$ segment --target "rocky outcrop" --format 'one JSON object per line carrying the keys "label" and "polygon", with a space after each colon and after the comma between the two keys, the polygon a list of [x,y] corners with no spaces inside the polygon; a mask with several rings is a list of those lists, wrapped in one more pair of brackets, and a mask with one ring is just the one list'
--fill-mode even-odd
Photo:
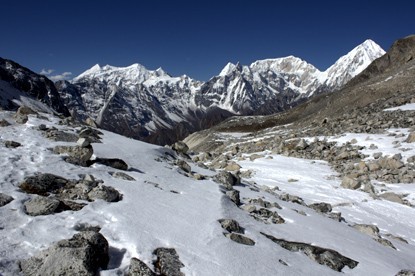
{"label": "rocky outcrop", "polygon": [[255,245],[255,241],[241,234],[232,232],[233,233],[226,233],[225,236],[231,240],[235,242],[240,244],[252,246]]}
{"label": "rocky outcrop", "polygon": [[95,276],[99,269],[106,269],[109,261],[109,248],[107,240],[99,233],[92,231],[85,231],[74,235],[71,239],[66,240],[62,240],[53,245],[49,248],[26,260],[21,261],[20,267],[23,275],[48,275],[52,276],[65,275],[76,275]]}
{"label": "rocky outcrop", "polygon": [[52,193],[58,193],[60,189],[61,189],[70,183],[70,181],[62,177],[52,174],[46,173],[44,174],[40,174],[33,176],[27,177],[21,184],[20,182],[19,188],[25,192],[31,194],[36,194],[46,196]]}
{"label": "rocky outcrop", "polygon": [[143,262],[137,258],[132,258],[127,272],[126,271],[126,276],[156,276],[156,274]]}
{"label": "rocky outcrop", "polygon": [[287,241],[283,239],[279,239],[267,234],[261,232],[261,234],[275,243],[288,250],[294,252],[301,252],[308,256],[309,258],[318,263],[326,266],[336,271],[341,272],[345,265],[351,269],[355,268],[358,264],[358,262],[354,260],[344,256],[338,252],[334,250],[320,247],[305,243]]}

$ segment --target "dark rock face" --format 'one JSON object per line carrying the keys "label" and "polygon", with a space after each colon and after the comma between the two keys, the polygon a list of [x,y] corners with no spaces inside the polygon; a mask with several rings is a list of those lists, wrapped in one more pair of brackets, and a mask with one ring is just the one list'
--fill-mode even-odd
{"label": "dark rock face", "polygon": [[[53,108],[57,112],[62,114],[65,116],[69,116],[69,111],[65,106],[53,82],[44,76],[39,75],[24,67],[10,60],[0,58],[0,80],[7,82],[17,89],[25,93],[29,96],[42,102]],[[13,105],[11,102],[10,105],[4,107],[6,108],[13,109]]]}
{"label": "dark rock face", "polygon": [[346,266],[347,266],[351,269],[355,268],[358,264],[358,262],[351,259],[342,255],[336,251],[304,243],[287,241],[283,239],[278,239],[270,235],[261,232],[261,234],[286,249],[293,252],[302,252],[306,255],[311,259],[322,265],[327,266],[332,269],[339,272]]}
{"label": "dark rock face", "polygon": [[99,233],[92,231],[85,231],[74,235],[71,239],[60,241],[53,245],[49,248],[26,260],[21,261],[21,269],[23,275],[49,275],[53,276],[64,275],[82,275],[95,276],[100,268],[106,270],[109,260],[109,248],[107,240]]}
{"label": "dark rock face", "polygon": [[176,251],[174,248],[159,248],[154,251],[154,253],[157,257],[157,259],[155,263],[156,272],[160,274],[160,275],[177,276],[184,276],[184,273],[180,272],[180,269],[185,266],[182,264]]}

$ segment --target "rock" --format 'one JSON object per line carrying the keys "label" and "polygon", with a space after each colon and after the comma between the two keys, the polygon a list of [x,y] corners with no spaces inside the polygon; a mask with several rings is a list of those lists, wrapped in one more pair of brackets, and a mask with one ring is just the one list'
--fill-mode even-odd
{"label": "rock", "polygon": [[37,112],[36,112],[30,108],[26,106],[20,106],[16,112],[16,114],[23,115],[28,115],[37,114]]}
{"label": "rock", "polygon": [[396,247],[388,240],[383,238],[379,238],[374,240],[376,240],[376,241],[385,246],[390,247],[396,250]]}
{"label": "rock", "polygon": [[358,143],[357,139],[353,138],[350,142],[350,144],[357,144]]}
{"label": "rock", "polygon": [[322,202],[323,203],[314,203],[307,206],[313,209],[318,212],[323,213],[328,213],[332,211],[332,207],[331,204]]}
{"label": "rock", "polygon": [[415,271],[408,270],[404,269],[406,270],[401,270],[394,276],[415,276]]}
{"label": "rock", "polygon": [[241,234],[235,233],[227,233],[229,234],[225,234],[225,238],[226,237],[237,243],[251,246],[255,245],[255,241]]}
{"label": "rock", "polygon": [[379,238],[379,229],[378,227],[374,225],[362,224],[356,224],[352,226],[352,227],[361,232],[367,235],[371,236],[375,238]]}
{"label": "rock", "polygon": [[95,128],[97,128],[97,124],[96,123],[92,118],[88,117],[85,121],[85,124]]}
{"label": "rock", "polygon": [[99,185],[98,186],[92,189],[88,194],[89,199],[92,200],[101,199],[108,202],[117,202],[121,200],[122,199],[122,195],[114,188],[109,186]]}
{"label": "rock", "polygon": [[295,145],[295,150],[297,150],[297,151],[306,149],[308,146],[307,142],[303,139],[300,139],[300,140],[296,146]]}
{"label": "rock", "polygon": [[294,195],[287,194],[283,194],[279,196],[280,199],[284,201],[290,202],[302,205],[304,205],[304,202],[302,198]]}
{"label": "rock", "polygon": [[45,196],[50,194],[48,193],[56,193],[60,189],[64,187],[70,183],[70,181],[64,178],[51,174],[46,173],[44,174],[40,174],[26,178],[19,186],[20,189],[27,193],[32,194],[44,195]]}
{"label": "rock", "polygon": [[349,176],[344,176],[342,180],[341,187],[348,189],[356,190],[357,189],[361,186],[361,182],[358,180],[354,178]]}
{"label": "rock", "polygon": [[251,204],[243,204],[245,205],[241,206],[241,208],[249,213],[255,212],[256,210],[256,209],[255,205]]}
{"label": "rock", "polygon": [[189,164],[183,160],[179,159],[176,161],[176,165],[185,172],[190,173],[191,173],[191,168]]}
{"label": "rock", "polygon": [[378,153],[374,153],[373,156],[374,159],[378,159],[382,157],[383,153],[381,152],[376,152]]}
{"label": "rock", "polygon": [[324,265],[336,271],[341,272],[344,267],[347,266],[351,269],[355,268],[358,264],[358,262],[340,254],[340,253],[334,250],[320,247],[305,243],[297,242],[287,241],[283,239],[279,239],[267,234],[260,232],[264,236],[285,249],[294,252],[302,252],[306,255],[312,260],[322,265]]}
{"label": "rock", "polygon": [[92,146],[83,147],[79,146],[56,146],[53,150],[54,153],[59,154],[66,154],[70,157],[64,160],[75,165],[84,166],[84,167],[88,167],[90,162],[89,161],[93,154],[93,150]]}
{"label": "rock", "polygon": [[70,142],[77,142],[78,138],[78,137],[75,133],[67,132],[55,129],[56,128],[51,128],[44,132],[43,133],[44,136],[49,139],[53,141]]}
{"label": "rock", "polygon": [[372,163],[374,162],[370,163],[369,162],[368,167],[369,171],[372,172],[377,171],[381,169],[381,166],[377,163]]}
{"label": "rock", "polygon": [[41,124],[38,126],[38,130],[43,131],[44,131],[48,130],[47,126],[45,124]]}
{"label": "rock", "polygon": [[402,196],[394,193],[392,192],[385,192],[387,193],[380,194],[379,197],[389,201],[398,203],[403,204]]}
{"label": "rock", "polygon": [[4,143],[7,149],[8,148],[16,148],[21,146],[21,144],[17,142],[13,141],[5,141],[5,143]]}
{"label": "rock", "polygon": [[251,154],[249,158],[251,162],[252,161],[253,161],[257,159],[265,157],[263,156],[265,155],[256,154],[252,154],[252,156]]}
{"label": "rock", "polygon": [[96,163],[111,167],[117,169],[126,171],[127,169],[128,171],[128,166],[126,162],[120,159],[116,158],[97,158],[94,160],[92,160],[92,163]]}
{"label": "rock", "polygon": [[96,129],[87,127],[82,129],[81,129],[77,137],[82,138],[87,138],[90,142],[91,143],[101,143],[101,137],[98,135],[103,135],[103,133]]}
{"label": "rock", "polygon": [[173,248],[157,248],[154,252],[154,253],[157,257],[157,259],[154,264],[155,264],[156,272],[157,273],[161,275],[178,276],[184,276],[184,273],[180,272],[180,269],[184,266],[182,262],[181,262],[177,253],[175,249]]}
{"label": "rock", "polygon": [[77,142],[77,145],[83,148],[85,148],[89,146],[90,144],[89,140],[86,138],[79,138]]}
{"label": "rock", "polygon": [[117,178],[129,181],[135,181],[136,179],[129,175],[123,172],[110,172],[111,175],[115,178]]}
{"label": "rock", "polygon": [[1,120],[0,121],[0,127],[5,127],[11,125],[7,120],[3,119]]}
{"label": "rock", "polygon": [[156,275],[145,263],[140,260],[136,258],[132,258],[130,262],[130,263],[126,276],[156,276]]}
{"label": "rock", "polygon": [[14,200],[14,198],[10,196],[3,193],[0,193],[0,207],[2,207]]}
{"label": "rock", "polygon": [[185,154],[187,154],[187,153],[189,149],[189,148],[186,143],[183,142],[183,141],[179,141],[177,142],[172,145],[172,149],[176,151],[177,152]]}
{"label": "rock", "polygon": [[213,177],[213,180],[216,182],[221,184],[225,186],[226,189],[231,190],[233,189],[233,186],[240,184],[240,179],[233,174],[229,172],[225,171],[221,171]]}
{"label": "rock", "polygon": [[411,143],[415,142],[415,132],[410,132],[408,136],[405,140],[406,143]]}
{"label": "rock", "polygon": [[47,215],[59,212],[60,201],[56,199],[51,198],[42,196],[37,196],[25,202],[24,205],[25,213],[31,216]]}
{"label": "rock", "polygon": [[232,232],[242,233],[243,232],[240,227],[238,222],[232,219],[220,219],[218,220],[221,225],[222,228],[231,233]]}
{"label": "rock", "polygon": [[234,162],[229,162],[225,168],[226,171],[239,171],[241,168],[242,167],[238,164]]}
{"label": "rock", "polygon": [[234,190],[227,191],[226,194],[230,199],[232,201],[238,206],[240,205],[240,195],[239,191],[232,189]]}
{"label": "rock", "polygon": [[92,231],[84,231],[74,235],[71,239],[66,240],[62,240],[53,245],[49,248],[26,260],[21,261],[20,265],[23,275],[46,275],[50,276],[71,275],[78,275],[93,276],[97,275],[99,269],[106,269],[109,261],[109,248],[107,240],[99,233]]}
{"label": "rock", "polygon": [[399,169],[403,167],[404,167],[404,163],[399,159],[395,156],[391,158],[381,158],[378,160],[378,164],[384,169],[391,170]]}

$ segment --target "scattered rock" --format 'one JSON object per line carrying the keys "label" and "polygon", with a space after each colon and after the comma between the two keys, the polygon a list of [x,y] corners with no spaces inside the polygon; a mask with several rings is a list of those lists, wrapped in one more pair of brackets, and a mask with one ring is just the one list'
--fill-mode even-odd
{"label": "scattered rock", "polygon": [[129,181],[135,181],[136,179],[129,175],[123,172],[110,172],[111,175],[115,178],[117,178]]}
{"label": "scattered rock", "polygon": [[334,250],[320,247],[305,243],[287,241],[283,239],[278,239],[270,235],[261,232],[262,236],[263,235],[275,243],[288,250],[294,252],[302,252],[306,255],[311,259],[322,265],[327,266],[333,270],[341,272],[344,267],[347,266],[351,269],[355,268],[358,264],[358,262],[351,259],[342,255],[338,252]]}
{"label": "scattered rock", "polygon": [[213,177],[213,180],[216,182],[221,184],[225,186],[226,189],[231,190],[233,189],[233,186],[240,184],[240,179],[233,174],[229,172],[225,171],[221,171]]}
{"label": "scattered rock", "polygon": [[92,160],[92,163],[96,163],[111,167],[117,169],[126,171],[127,169],[128,171],[128,166],[126,162],[120,159],[116,158],[97,158],[94,160]]}
{"label": "scattered rock", "polygon": [[344,176],[342,180],[341,187],[348,189],[356,190],[357,189],[361,187],[361,182],[358,180],[350,176]]}
{"label": "scattered rock", "polygon": [[221,225],[222,228],[231,233],[232,232],[243,233],[242,229],[240,227],[238,222],[232,219],[220,219],[218,220]]}
{"label": "scattered rock", "polygon": [[77,141],[77,145],[83,148],[85,148],[89,146],[90,144],[90,140],[89,142],[88,138],[79,138]]}
{"label": "scattered rock", "polygon": [[373,237],[375,238],[379,238],[379,229],[378,227],[374,225],[362,224],[356,224],[352,227],[359,231],[363,233]]}
{"label": "scattered rock", "polygon": [[410,132],[408,136],[405,141],[407,143],[411,143],[415,142],[415,132]]}
{"label": "scattered rock", "polygon": [[323,213],[328,213],[332,211],[332,207],[331,204],[325,203],[315,203],[308,205],[308,206],[318,212]]}
{"label": "scattered rock", "polygon": [[132,258],[130,262],[130,263],[126,276],[156,276],[156,275],[145,263],[140,260],[136,258]]}
{"label": "scattered rock", "polygon": [[0,121],[0,127],[5,127],[11,125],[7,120],[3,119],[1,120]]}
{"label": "scattered rock", "polygon": [[239,191],[232,189],[234,190],[227,191],[226,194],[230,199],[232,201],[238,206],[240,205],[240,195]]}
{"label": "scattered rock", "polygon": [[93,276],[97,275],[99,269],[106,269],[109,261],[109,248],[107,240],[99,233],[92,231],[84,231],[74,235],[71,239],[66,240],[62,240],[53,245],[49,248],[26,260],[19,262],[23,275],[48,275],[52,276],[65,275],[80,275]]}
{"label": "scattered rock", "polygon": [[401,270],[394,276],[415,276],[415,271],[409,270],[404,269],[406,270]]}
{"label": "scattered rock", "polygon": [[279,196],[280,199],[284,201],[290,202],[302,205],[306,205],[305,204],[302,198],[294,195],[287,194],[283,194]]}
{"label": "scattered rock", "polygon": [[54,153],[59,154],[67,154],[68,156],[69,157],[64,160],[67,162],[77,165],[85,167],[88,167],[90,164],[90,158],[91,158],[93,154],[93,150],[92,146],[83,147],[79,146],[56,146],[53,150]]}
{"label": "scattered rock", "polygon": [[56,199],[42,196],[37,196],[25,202],[24,205],[25,213],[31,216],[47,215],[59,212],[60,201]]}
{"label": "scattered rock", "polygon": [[154,252],[154,253],[157,257],[157,259],[154,264],[155,265],[156,273],[161,274],[159,275],[180,276],[184,276],[184,273],[180,272],[180,269],[184,266],[182,262],[181,262],[177,253],[175,249],[173,248],[157,248]]}
{"label": "scattered rock", "polygon": [[379,194],[379,197],[389,201],[398,203],[402,204],[404,203],[402,199],[402,195],[399,195],[392,192],[387,192],[385,193]]}
{"label": "scattered rock", "polygon": [[117,202],[121,200],[122,200],[122,195],[114,188],[109,186],[99,185],[98,186],[93,188],[88,194],[89,199],[92,200],[101,199],[108,202]]}
{"label": "scattered rock", "polygon": [[2,207],[14,200],[14,198],[10,196],[3,193],[0,193],[0,207]]}
{"label": "scattered rock", "polygon": [[238,164],[234,162],[229,162],[225,168],[226,171],[239,171],[241,168],[242,167]]}
{"label": "scattered rock", "polygon": [[177,162],[175,162],[177,166],[185,172],[190,173],[191,173],[191,167],[186,161],[179,159],[177,160],[175,161]]}
{"label": "scattered rock", "polygon": [[226,237],[237,243],[251,246],[255,245],[255,241],[241,234],[235,233],[229,233],[224,235],[226,236]]}
{"label": "scattered rock", "polygon": [[27,177],[21,184],[20,182],[19,188],[25,192],[31,194],[35,194],[47,196],[50,193],[56,193],[60,189],[66,186],[70,181],[62,177],[47,173],[43,174],[39,174],[34,176]]}
{"label": "scattered rock", "polygon": [[172,149],[176,151],[177,152],[185,154],[187,154],[187,153],[189,149],[189,148],[186,143],[183,142],[183,141],[179,141],[177,142],[172,145]]}
{"label": "scattered rock", "polygon": [[21,144],[17,142],[13,141],[5,141],[5,143],[4,143],[7,149],[8,148],[16,148],[21,146]]}

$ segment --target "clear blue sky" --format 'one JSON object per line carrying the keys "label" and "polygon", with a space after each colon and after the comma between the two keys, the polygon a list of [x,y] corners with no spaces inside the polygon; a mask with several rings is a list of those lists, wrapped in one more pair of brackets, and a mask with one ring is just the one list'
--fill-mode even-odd
{"label": "clear blue sky", "polygon": [[1,2],[1,24],[0,57],[11,59],[37,72],[54,69],[53,76],[67,72],[67,77],[74,77],[97,63],[101,65],[127,66],[137,62],[149,69],[162,68],[174,76],[185,74],[200,80],[207,80],[220,72],[227,62],[247,64],[259,59],[283,57],[289,55],[300,57],[323,71],[343,55],[369,37],[387,50],[396,39],[415,33],[415,1],[396,1],[388,2],[356,0],[340,1],[317,1],[227,0],[191,1],[89,0],[14,0]]}

